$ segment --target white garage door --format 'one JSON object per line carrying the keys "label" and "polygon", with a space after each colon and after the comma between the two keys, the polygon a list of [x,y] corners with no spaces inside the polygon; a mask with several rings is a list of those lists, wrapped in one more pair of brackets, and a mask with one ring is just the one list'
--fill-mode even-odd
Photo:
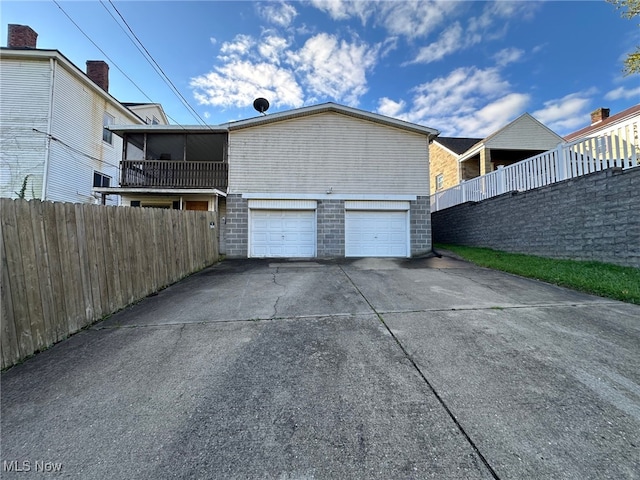
{"label": "white garage door", "polygon": [[250,257],[314,257],[316,249],[316,228],[315,211],[301,210],[251,210],[250,243]]}
{"label": "white garage door", "polygon": [[354,210],[345,212],[345,256],[350,257],[408,257],[408,211],[362,211]]}

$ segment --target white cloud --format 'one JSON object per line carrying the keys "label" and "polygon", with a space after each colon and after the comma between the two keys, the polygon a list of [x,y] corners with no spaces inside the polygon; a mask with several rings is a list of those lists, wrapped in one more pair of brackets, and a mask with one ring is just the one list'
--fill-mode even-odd
{"label": "white cloud", "polygon": [[586,91],[573,93],[565,96],[559,99],[550,100],[543,103],[545,107],[532,113],[533,116],[548,127],[560,134],[568,133],[573,129],[587,124],[589,117],[589,106],[592,100],[591,97],[595,92],[594,88]]}
{"label": "white cloud", "polygon": [[451,2],[419,0],[406,0],[402,1],[389,1],[375,2],[377,23],[383,26],[391,35],[401,35],[412,39],[429,35],[444,23],[448,16],[460,9],[460,4],[456,2]]}
{"label": "white cloud", "polygon": [[298,14],[298,13],[294,6],[281,0],[280,2],[270,2],[267,4],[258,4],[258,11],[262,16],[272,23],[281,27],[289,27],[293,21]]}
{"label": "white cloud", "polygon": [[370,45],[356,39],[349,41],[324,33],[318,34],[308,39],[300,49],[292,50],[290,41],[267,30],[259,40],[247,35],[238,35],[230,42],[222,43],[217,65],[209,73],[193,78],[191,84],[196,100],[201,104],[223,107],[246,107],[259,95],[269,99],[274,106],[299,107],[307,103],[325,99],[356,106],[361,96],[367,92],[367,75],[380,58],[381,44]]}
{"label": "white cloud", "polygon": [[235,59],[238,59],[246,55],[255,44],[255,40],[251,36],[238,33],[232,42],[224,42],[220,49],[220,54],[219,58],[228,61]]}
{"label": "white cloud", "polygon": [[310,2],[312,6],[328,14],[333,20],[346,20],[353,17],[359,17],[364,25],[376,2],[365,1],[341,0],[311,0]]}
{"label": "white cloud", "polygon": [[252,63],[248,61],[234,60],[220,67],[216,67],[213,72],[192,79],[190,84],[194,91],[194,96],[200,104],[224,107],[238,106],[243,107],[249,106],[256,97],[266,97],[276,105],[283,105],[297,107],[302,106],[304,102],[303,93],[292,72],[267,63]]}
{"label": "white cloud", "polygon": [[321,33],[309,39],[299,51],[289,55],[289,61],[302,78],[302,82],[312,93],[321,97],[328,97],[345,102],[350,105],[356,105],[359,97],[367,92],[367,83],[366,74],[377,62],[379,46],[371,47],[364,43],[349,43],[332,35]]}
{"label": "white cloud", "polygon": [[[462,27],[460,23],[456,22],[443,31],[437,41],[433,42],[419,50],[415,58],[410,63],[430,63],[441,59],[448,55],[480,43],[501,38],[505,35],[508,27],[508,19],[513,18],[528,18],[535,12],[537,5],[533,2],[518,2],[497,1],[493,2],[487,2],[480,16],[468,18],[466,29]],[[520,58],[524,52],[517,49],[505,49],[502,57],[496,58],[498,65],[505,65]],[[444,20],[445,14],[450,12],[441,12],[440,23]],[[451,5],[461,5],[457,2],[450,2]]]}
{"label": "white cloud", "polygon": [[379,100],[378,113],[391,117],[396,117],[401,114],[402,110],[406,107],[406,102],[402,101],[398,102],[392,100],[386,97],[384,97]]}
{"label": "white cloud", "polygon": [[378,109],[380,113],[392,116],[416,123],[439,128],[443,135],[468,136],[482,138],[495,131],[523,113],[530,100],[530,96],[522,93],[512,92],[509,82],[503,79],[498,68],[479,69],[474,67],[456,69],[446,76],[440,77],[420,85],[414,89],[414,96],[410,104],[404,100],[396,101],[386,98],[380,100]]}
{"label": "white cloud", "polygon": [[415,59],[411,63],[430,63],[441,59],[445,56],[456,51],[460,48],[462,42],[463,30],[460,24],[457,22],[442,32],[438,40],[420,49]]}
{"label": "white cloud", "polygon": [[606,100],[610,100],[612,101],[622,99],[630,99],[632,98],[636,100],[640,97],[640,87],[632,88],[628,89],[622,86],[608,92],[604,97]]}
{"label": "white cloud", "polygon": [[258,50],[261,56],[271,63],[276,64],[280,64],[280,59],[289,46],[289,42],[284,38],[274,35],[268,35],[258,46]]}
{"label": "white cloud", "polygon": [[447,2],[435,0],[372,1],[334,0],[310,0],[312,6],[326,13],[334,20],[345,20],[358,17],[364,26],[369,19],[373,19],[373,23],[386,29],[389,34],[414,38],[427,36],[443,24],[447,16],[459,10],[461,5],[457,2]]}
{"label": "white cloud", "polygon": [[526,107],[530,99],[529,95],[518,93],[510,93],[488,104],[476,111],[471,115],[457,119],[457,124],[463,131],[472,132],[474,136],[484,137],[498,130],[508,124],[510,121],[524,113]]}
{"label": "white cloud", "polygon": [[503,49],[496,53],[493,57],[497,65],[502,67],[514,62],[518,61],[525,54],[524,50],[513,47]]}

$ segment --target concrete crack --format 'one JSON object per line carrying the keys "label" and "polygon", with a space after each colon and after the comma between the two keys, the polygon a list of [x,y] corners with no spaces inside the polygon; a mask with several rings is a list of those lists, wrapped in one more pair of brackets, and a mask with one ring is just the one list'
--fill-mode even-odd
{"label": "concrete crack", "polygon": [[286,294],[287,290],[287,289],[286,285],[285,285],[278,283],[277,279],[277,275],[279,272],[279,266],[272,274],[272,280],[274,284],[282,288],[284,288],[284,290],[283,294],[277,297],[273,307],[274,311],[270,318],[274,318],[278,317],[278,305],[282,297]]}
{"label": "concrete crack", "polygon": [[459,430],[476,454],[480,459],[494,479],[500,480],[498,475],[470,436],[466,431],[452,411],[420,368],[404,346],[386,323],[382,315],[362,292],[343,268],[339,266],[340,269],[352,285],[376,315],[389,334],[393,339],[409,362],[432,393]]}

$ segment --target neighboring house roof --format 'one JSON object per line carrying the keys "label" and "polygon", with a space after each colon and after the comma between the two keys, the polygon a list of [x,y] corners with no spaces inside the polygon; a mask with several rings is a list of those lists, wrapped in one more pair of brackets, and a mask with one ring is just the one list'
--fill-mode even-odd
{"label": "neighboring house roof", "polygon": [[111,125],[107,128],[113,132],[121,136],[125,133],[183,133],[187,132],[192,133],[224,133],[228,132],[228,128],[219,126],[199,125],[151,125],[147,124],[137,125],[130,125]]}
{"label": "neighboring house roof", "polygon": [[465,152],[470,148],[482,140],[481,138],[455,137],[438,137],[433,141],[439,144],[448,150],[455,155],[459,155]]}
{"label": "neighboring house roof", "polygon": [[160,124],[169,124],[168,118],[161,104],[159,103],[145,103],[123,102],[123,104],[135,113],[142,118],[144,114],[145,116],[152,115],[155,117],[156,114],[160,116],[161,118],[156,117]]}
{"label": "neighboring house roof", "polygon": [[226,126],[231,131],[246,128],[313,115],[321,113],[331,112],[345,115],[385,125],[426,135],[430,138],[437,136],[440,132],[435,129],[393,118],[345,106],[330,102],[326,103],[294,109],[232,122],[220,125],[220,127]]}
{"label": "neighboring house roof", "polygon": [[543,124],[527,113],[524,114],[490,135],[471,147],[459,157],[459,161],[463,161],[473,157],[485,148],[494,149],[537,150],[548,150],[563,142],[563,138],[558,135]]}
{"label": "neighboring house roof", "polygon": [[142,119],[114,97],[99,86],[92,80],[79,68],[58,50],[25,48],[20,48],[0,47],[0,59],[18,59],[23,58],[37,60],[46,60],[53,59],[57,61],[62,65],[86,86],[109,102],[128,116],[138,118],[140,122],[145,123]]}
{"label": "neighboring house roof", "polygon": [[563,138],[568,142],[584,137],[590,136],[592,134],[605,127],[607,127],[624,120],[632,116],[640,113],[640,103],[619,113],[609,117],[595,124],[588,126],[569,134]]}

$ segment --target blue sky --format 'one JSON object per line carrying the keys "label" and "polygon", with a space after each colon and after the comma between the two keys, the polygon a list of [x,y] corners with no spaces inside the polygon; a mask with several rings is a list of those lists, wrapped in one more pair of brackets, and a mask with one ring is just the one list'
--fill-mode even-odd
{"label": "blue sky", "polygon": [[[638,21],[621,18],[619,11],[604,1],[461,1],[355,1],[331,0],[235,2],[205,1],[112,1],[114,5],[187,101],[207,123],[216,124],[257,115],[251,106],[254,98],[264,96],[272,103],[269,113],[331,101],[399,118],[441,130],[443,135],[485,137],[526,111],[561,135],[588,125],[590,111],[602,106],[610,108],[612,115],[640,101],[640,75],[623,77],[622,60],[639,43]],[[111,59],[107,58],[76,28],[54,2],[2,1],[0,5],[2,45],[6,45],[8,23],[28,24],[39,34],[37,47],[57,49],[83,70],[86,59],[103,59],[110,63],[110,93],[122,102],[161,102],[173,123],[198,124],[201,120],[188,110],[143,57],[121,27],[123,23],[109,1],[59,1],[61,7]],[[117,68],[125,72],[141,90],[132,84]]]}

